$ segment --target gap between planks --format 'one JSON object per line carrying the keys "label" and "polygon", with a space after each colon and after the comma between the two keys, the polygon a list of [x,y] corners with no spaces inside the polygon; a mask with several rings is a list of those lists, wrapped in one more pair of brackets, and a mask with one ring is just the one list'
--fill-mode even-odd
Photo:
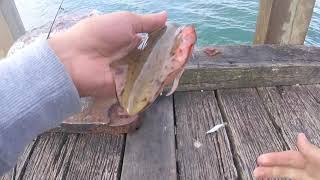
{"label": "gap between planks", "polygon": [[177,145],[176,153],[178,164],[179,179],[220,179],[224,179],[228,180],[233,179],[238,179],[237,171],[233,161],[228,138],[224,128],[215,133],[206,135],[207,130],[211,128],[215,125],[223,122],[213,91],[206,91],[202,92],[198,91],[199,92],[177,92],[174,96],[176,120],[176,139]]}
{"label": "gap between planks", "polygon": [[314,143],[318,145],[320,144],[320,136],[317,134],[320,130],[320,118],[319,114],[320,108],[319,100],[320,96],[320,85],[305,85],[303,86],[293,86],[271,87],[257,88],[261,98],[263,99],[265,106],[270,113],[274,122],[281,130],[282,135],[285,140],[290,148],[291,149],[296,149],[296,138],[298,133],[304,132],[309,139]]}
{"label": "gap between planks", "polygon": [[[229,126],[227,124],[225,127],[226,133],[230,143],[230,147],[233,159],[234,164],[238,175],[238,180],[244,180],[241,175],[240,163],[238,158],[236,158],[237,155],[235,149],[235,142],[234,137],[233,137]],[[223,112],[223,107],[221,103],[221,99],[219,98],[217,90],[214,91],[217,102],[218,107],[220,112],[221,112],[221,116],[223,120],[223,122],[229,122],[226,116],[224,110]]]}
{"label": "gap between planks", "polygon": [[235,160],[239,173],[240,179],[254,179],[252,173],[256,165],[256,158],[263,153],[282,150],[283,144],[282,140],[276,134],[276,130],[271,121],[264,107],[262,101],[254,88],[246,88],[244,89],[238,89],[218,90],[217,94],[219,105],[225,120],[229,123],[227,128],[229,137],[231,140]]}

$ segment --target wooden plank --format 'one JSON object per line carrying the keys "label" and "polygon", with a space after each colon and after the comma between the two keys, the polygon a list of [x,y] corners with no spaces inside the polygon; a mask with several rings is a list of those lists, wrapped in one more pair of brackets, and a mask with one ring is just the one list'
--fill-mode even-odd
{"label": "wooden plank", "polygon": [[123,163],[121,178],[123,180],[143,180],[156,179],[173,180],[177,179],[176,169],[175,148],[174,125],[174,119],[172,97],[161,97],[142,115],[143,123],[139,130],[131,134],[127,135],[126,145]]}
{"label": "wooden plank", "polygon": [[1,38],[0,45],[0,58],[4,56],[9,49],[13,42],[25,32],[23,25],[18,12],[15,5],[14,1],[10,0],[0,0],[0,40]]}
{"label": "wooden plank", "polygon": [[68,135],[61,133],[47,133],[40,136],[39,141],[34,149],[23,174],[23,179],[55,179],[63,176],[63,175],[68,168],[67,168],[70,161],[71,156],[73,156],[74,149],[77,139],[77,135],[73,134]]}
{"label": "wooden plank", "polygon": [[256,32],[254,43],[257,44],[304,44],[304,42],[312,16],[313,10],[315,4],[315,0],[260,0],[259,14],[257,19]]}
{"label": "wooden plank", "polygon": [[203,51],[203,49],[199,49],[195,54],[194,59],[192,59],[182,77],[177,91],[198,90],[208,90],[226,88],[263,87],[281,85],[310,84],[319,83],[320,79],[320,72],[319,63],[320,49],[316,47],[297,46],[265,45],[243,46],[214,46],[222,53],[213,57],[207,56]]}
{"label": "wooden plank", "polygon": [[121,135],[115,136],[104,134],[96,134],[94,135],[80,135],[76,143],[74,148],[72,157],[68,166],[65,166],[65,172],[62,177],[62,179],[84,179],[111,180],[117,180],[120,174],[119,169],[121,169],[121,160],[122,150],[124,147],[124,136]]}
{"label": "wooden plank", "polygon": [[320,109],[319,101],[320,97],[320,85],[311,85],[309,86],[303,86],[281,87],[277,88],[273,87],[267,88],[259,88],[259,93],[263,100],[267,109],[275,124],[278,128],[286,141],[289,145],[291,149],[296,149],[296,138],[298,133],[303,132],[311,139],[311,141],[320,146],[320,137],[319,133],[320,129],[320,117],[319,113]]}
{"label": "wooden plank", "polygon": [[227,180],[238,179],[238,175],[236,169],[233,159],[229,140],[225,129],[224,128],[213,134],[206,135],[207,131],[216,125],[223,123],[223,120],[213,91],[207,92],[184,92],[176,93],[174,97],[176,120],[177,157],[179,170],[179,180],[190,179],[198,179]]}
{"label": "wooden plank", "polygon": [[287,146],[273,125],[256,90],[256,89],[249,88],[247,89],[218,90],[218,99],[223,116],[228,123],[227,130],[229,137],[231,141],[234,152],[235,161],[239,169],[241,179],[253,179],[252,174],[253,171],[256,166],[256,159],[260,154],[270,152],[286,150]]}

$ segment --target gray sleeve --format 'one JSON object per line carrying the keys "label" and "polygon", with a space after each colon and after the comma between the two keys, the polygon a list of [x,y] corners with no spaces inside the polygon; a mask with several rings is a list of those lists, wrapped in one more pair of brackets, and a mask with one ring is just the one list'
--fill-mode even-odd
{"label": "gray sleeve", "polygon": [[9,170],[16,164],[17,158],[23,151],[26,146],[40,133],[57,126],[66,118],[80,111],[80,98],[76,89],[70,77],[64,68],[63,64],[57,58],[52,49],[50,49],[46,40],[40,40],[27,47],[9,58],[0,60],[0,175]]}

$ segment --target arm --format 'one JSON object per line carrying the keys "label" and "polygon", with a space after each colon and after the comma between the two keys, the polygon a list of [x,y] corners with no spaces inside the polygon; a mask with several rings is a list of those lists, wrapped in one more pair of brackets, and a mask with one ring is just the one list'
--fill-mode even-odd
{"label": "arm", "polygon": [[46,130],[57,126],[65,118],[80,111],[80,101],[78,93],[70,77],[57,57],[49,46],[46,40],[35,42],[35,43],[10,58],[1,60],[0,63],[0,124],[0,175],[13,167],[20,152],[22,152],[26,145],[32,141],[38,134]]}

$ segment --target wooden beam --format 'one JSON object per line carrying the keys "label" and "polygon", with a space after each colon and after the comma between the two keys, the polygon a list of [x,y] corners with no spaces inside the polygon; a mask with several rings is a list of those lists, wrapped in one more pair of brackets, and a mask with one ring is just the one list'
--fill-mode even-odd
{"label": "wooden beam", "polygon": [[10,47],[14,42],[17,39],[23,34],[24,34],[25,30],[24,28],[18,12],[16,8],[15,4],[13,0],[0,0],[0,40],[1,38],[0,45],[0,58],[5,56]]}
{"label": "wooden beam", "polygon": [[315,4],[315,0],[260,0],[260,5],[258,19],[257,17],[256,31],[254,43],[257,44],[304,44],[304,42],[312,16],[313,10]]}
{"label": "wooden beam", "polygon": [[[253,46],[220,46],[214,47],[222,53],[214,57],[209,57],[201,50],[195,54],[198,54],[189,63],[180,81],[179,86],[177,91],[202,90],[209,90],[227,88],[262,87],[284,85],[309,84],[315,84],[320,83],[320,61],[318,57],[320,57],[320,48],[316,47],[309,47],[298,45],[283,46],[279,45],[255,45]],[[170,88],[169,86],[166,90]]]}

